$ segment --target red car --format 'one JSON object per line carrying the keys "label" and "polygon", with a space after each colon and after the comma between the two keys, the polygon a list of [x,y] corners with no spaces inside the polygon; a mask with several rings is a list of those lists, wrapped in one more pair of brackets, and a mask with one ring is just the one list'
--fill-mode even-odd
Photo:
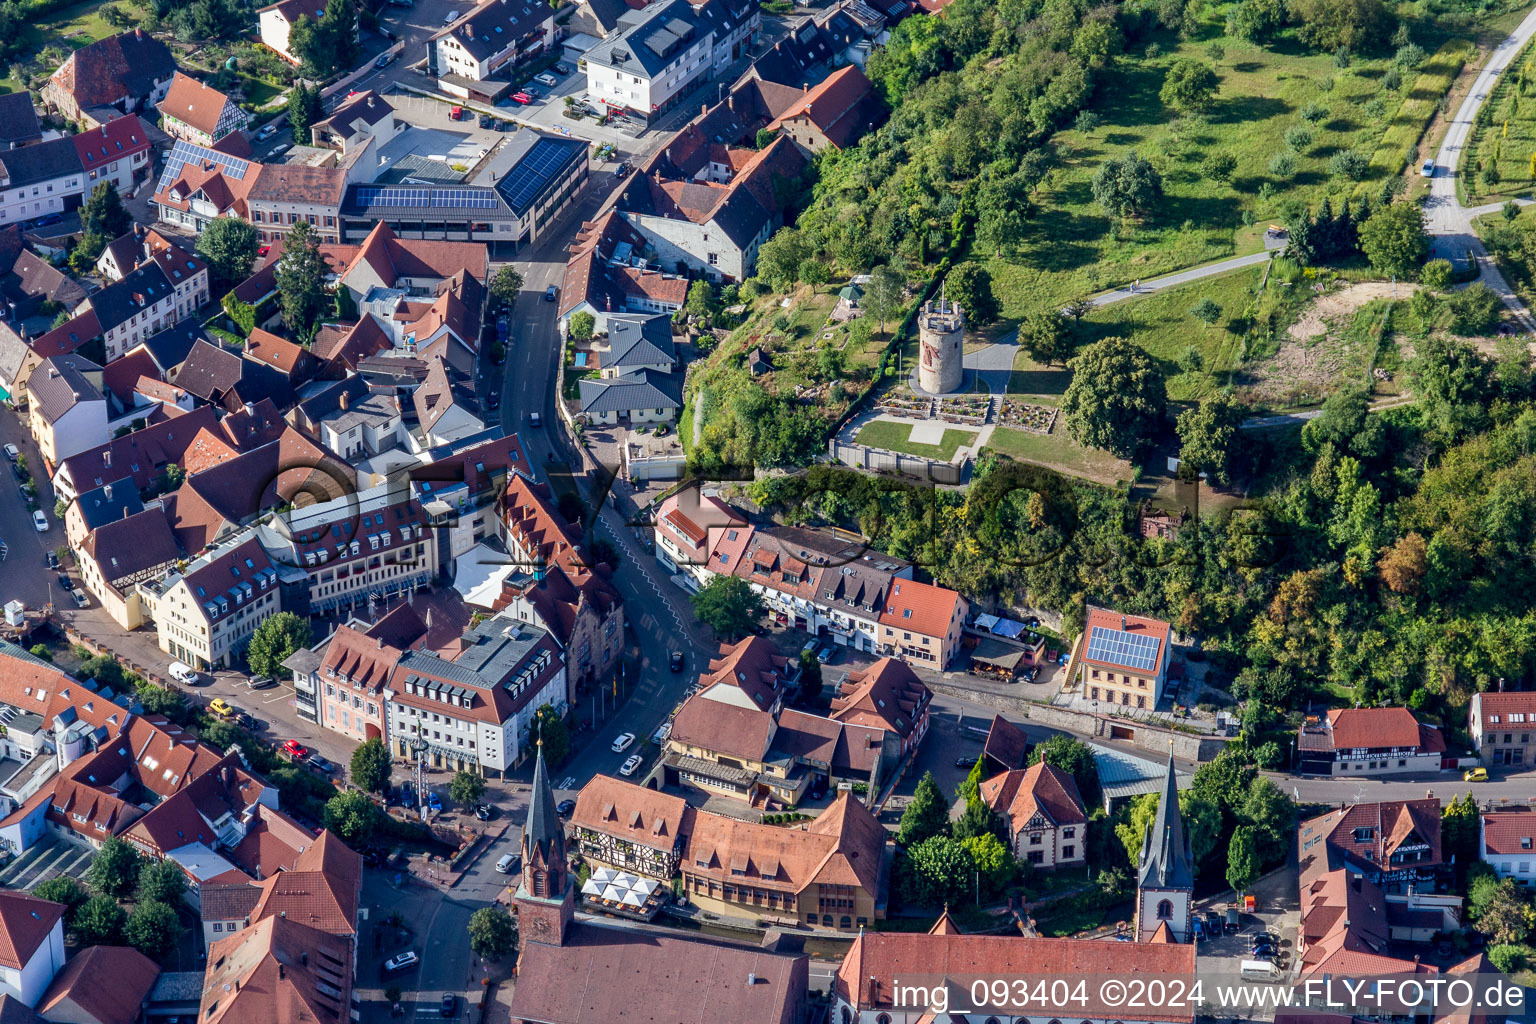
{"label": "red car", "polygon": [[295,740],[290,739],[283,742],[282,749],[287,754],[296,759],[302,759],[308,756],[309,752],[307,748]]}
{"label": "red car", "polygon": [[532,96],[525,92],[519,92],[512,95],[511,99],[515,102],[524,105],[531,104],[533,100]]}
{"label": "red car", "polygon": [[258,257],[266,257],[270,252],[270,245],[261,245],[258,250]]}

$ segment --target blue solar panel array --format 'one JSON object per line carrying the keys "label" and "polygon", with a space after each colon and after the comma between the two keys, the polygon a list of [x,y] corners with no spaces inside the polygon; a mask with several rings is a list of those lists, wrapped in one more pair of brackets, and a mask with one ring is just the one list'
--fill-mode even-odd
{"label": "blue solar panel array", "polygon": [[496,187],[516,214],[521,217],[531,207],[542,190],[578,157],[585,153],[587,144],[579,140],[542,137],[531,147],[526,155],[498,182]]}
{"label": "blue solar panel array", "polygon": [[1152,672],[1156,665],[1159,643],[1158,637],[1096,626],[1091,632],[1086,658],[1090,660],[1120,665],[1142,672]]}
{"label": "blue solar panel array", "polygon": [[495,210],[499,202],[491,190],[482,188],[364,186],[357,189],[355,200],[358,206],[368,208],[426,208]]}
{"label": "blue solar panel array", "polygon": [[226,176],[236,180],[243,180],[249,169],[249,161],[184,141],[177,141],[167,156],[160,187],[167,187],[175,181],[186,164],[201,165],[207,161],[221,165]]}

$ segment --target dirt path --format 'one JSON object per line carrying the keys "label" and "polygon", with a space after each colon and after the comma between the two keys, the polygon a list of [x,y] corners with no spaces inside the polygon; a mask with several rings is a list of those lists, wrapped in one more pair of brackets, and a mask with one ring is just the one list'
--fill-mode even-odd
{"label": "dirt path", "polygon": [[1420,287],[1414,283],[1366,282],[1353,285],[1325,294],[1310,305],[1299,320],[1288,328],[1291,339],[1303,342],[1325,333],[1337,325],[1336,320],[1353,314],[1359,308],[1376,299],[1383,298],[1404,299]]}

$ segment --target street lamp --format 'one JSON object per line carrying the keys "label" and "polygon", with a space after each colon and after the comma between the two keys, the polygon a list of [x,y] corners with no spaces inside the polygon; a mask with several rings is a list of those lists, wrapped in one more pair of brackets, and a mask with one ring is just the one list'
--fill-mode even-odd
{"label": "street lamp", "polygon": [[422,820],[426,820],[427,810],[425,779],[425,753],[428,745],[421,735],[422,726],[419,720],[416,724],[416,735],[411,744],[411,750],[416,758],[415,777],[419,812]]}

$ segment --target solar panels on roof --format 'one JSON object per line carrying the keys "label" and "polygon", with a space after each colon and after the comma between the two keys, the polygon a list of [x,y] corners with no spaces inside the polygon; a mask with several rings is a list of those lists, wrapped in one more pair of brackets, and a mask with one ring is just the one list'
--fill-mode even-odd
{"label": "solar panels on roof", "polygon": [[168,155],[160,182],[160,188],[167,188],[181,175],[183,167],[188,164],[199,165],[210,162],[221,165],[225,176],[242,181],[249,169],[249,161],[185,141],[176,141]]}
{"label": "solar panels on roof", "polygon": [[586,142],[574,140],[541,137],[497,184],[496,188],[517,215],[522,216],[532,206],[543,189],[579,156],[585,154]]}
{"label": "solar panels on roof", "polygon": [[1104,627],[1094,627],[1091,632],[1086,656],[1089,660],[1119,665],[1142,672],[1151,672],[1155,669],[1160,642],[1158,637],[1142,633],[1136,633]]}
{"label": "solar panels on roof", "polygon": [[392,208],[495,209],[498,201],[491,190],[483,188],[467,188],[363,186],[356,190],[356,202],[360,207]]}

